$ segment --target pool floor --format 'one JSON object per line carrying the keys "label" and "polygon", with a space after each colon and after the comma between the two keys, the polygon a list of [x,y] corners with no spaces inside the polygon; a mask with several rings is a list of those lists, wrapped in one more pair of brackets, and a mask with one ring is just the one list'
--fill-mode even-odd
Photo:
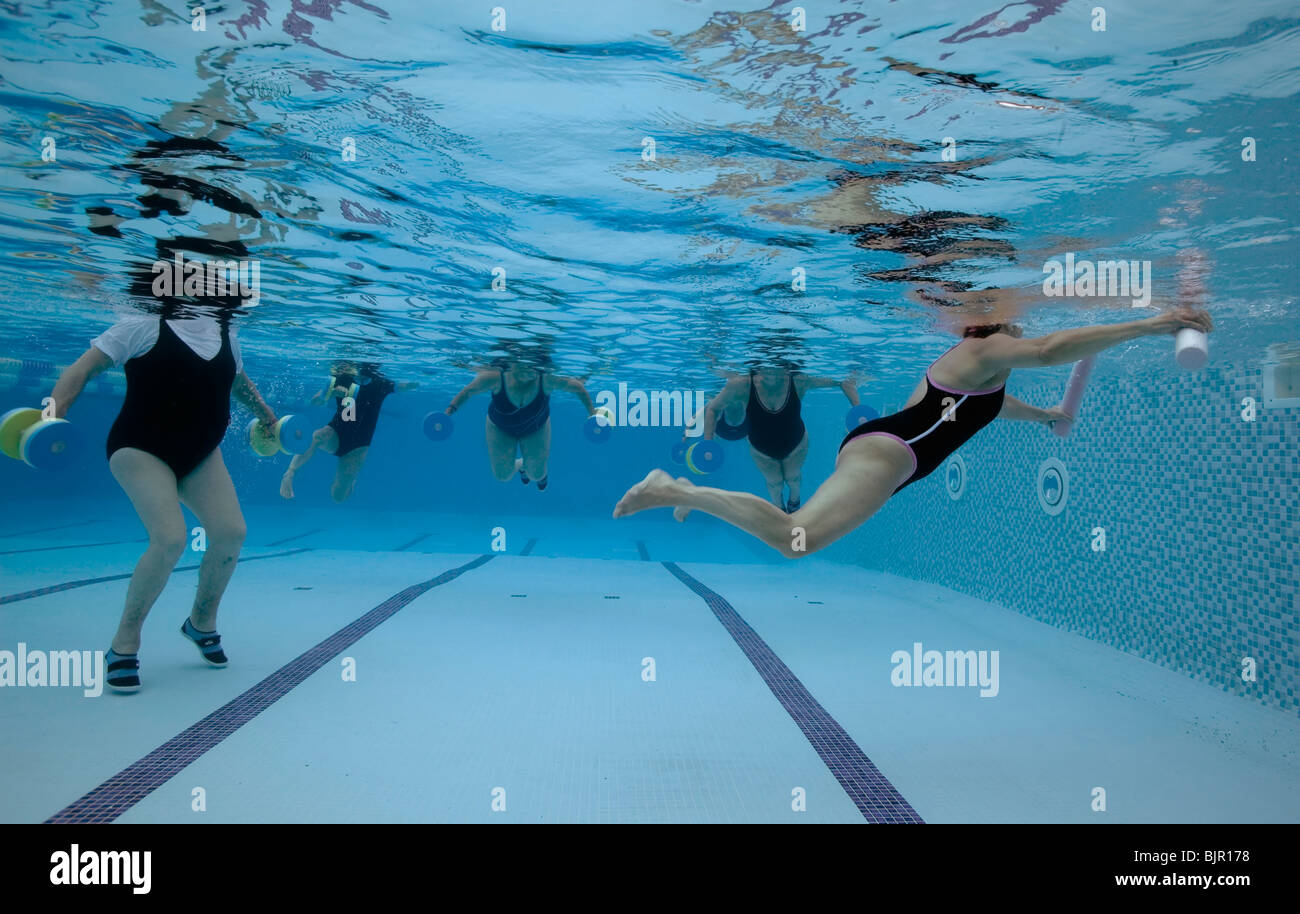
{"label": "pool floor", "polygon": [[[55,818],[132,822],[866,822],[913,817],[929,822],[1293,822],[1300,819],[1299,726],[1295,718],[1227,694],[1146,661],[941,587],[825,560],[760,564],[752,547],[731,535],[688,541],[671,522],[581,525],[543,518],[359,517],[321,510],[249,508],[249,544],[223,604],[220,627],[231,664],[209,670],[177,632],[197,580],[193,570],[177,570],[145,626],[141,693],[86,698],[78,688],[0,688],[5,763],[0,781],[0,821],[37,822]],[[0,527],[0,650],[106,649],[143,533],[133,521],[104,519],[70,506]],[[979,687],[896,687],[891,656],[918,643],[926,649],[999,651],[998,694],[981,698]],[[494,526],[506,528],[505,551],[492,552]],[[1097,788],[1105,791],[1105,811],[1093,810]]]}

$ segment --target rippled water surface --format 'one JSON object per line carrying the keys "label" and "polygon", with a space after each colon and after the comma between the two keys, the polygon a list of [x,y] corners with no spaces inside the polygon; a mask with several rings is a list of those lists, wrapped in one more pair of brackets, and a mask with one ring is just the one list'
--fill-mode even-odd
{"label": "rippled water surface", "polygon": [[[411,0],[232,1],[207,6],[204,31],[194,31],[188,4],[150,0],[106,2],[7,3],[0,17],[3,56],[0,200],[4,355],[67,362],[130,296],[128,274],[177,237],[241,242],[261,264],[262,298],[241,329],[251,365],[314,371],[337,353],[370,356],[399,372],[463,382],[461,368],[501,352],[548,353],[564,371],[598,378],[710,386],[713,370],[780,356],[825,374],[860,369],[883,384],[907,387],[961,319],[1019,316],[1030,332],[1131,314],[1127,300],[1042,298],[1043,262],[1063,256],[1151,261],[1156,306],[1174,295],[1177,251],[1194,246],[1208,258],[1219,355],[1253,355],[1295,325],[1295,98],[1300,85],[1300,19],[1292,2],[1107,3],[1101,32],[1092,3],[865,2],[731,5],[671,0],[507,3],[503,30],[490,4]],[[1129,348],[1126,366],[1169,356],[1147,341]],[[806,12],[806,29],[791,28],[796,6]],[[56,161],[42,159],[45,138],[54,139]]]}

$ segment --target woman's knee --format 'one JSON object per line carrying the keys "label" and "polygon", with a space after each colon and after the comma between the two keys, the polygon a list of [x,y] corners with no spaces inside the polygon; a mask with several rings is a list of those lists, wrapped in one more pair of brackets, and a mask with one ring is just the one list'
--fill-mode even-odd
{"label": "woman's knee", "polygon": [[319,450],[329,454],[335,454],[338,449],[339,441],[336,433],[332,427],[326,426],[317,430],[313,433],[311,445],[309,450],[314,451]]}
{"label": "woman's knee", "polygon": [[821,546],[810,547],[806,548],[796,545],[785,544],[777,548],[785,558],[792,559],[797,559],[804,558],[820,550]]}
{"label": "woman's knee", "polygon": [[237,502],[221,505],[219,510],[209,511],[207,517],[200,517],[208,549],[224,551],[237,550],[242,546],[247,534],[246,523]]}
{"label": "woman's knee", "polygon": [[188,545],[187,531],[181,523],[150,531],[149,542],[149,549],[173,564],[179,560]]}
{"label": "woman's knee", "polygon": [[494,462],[492,465],[492,471],[495,477],[499,481],[507,481],[511,479],[515,473],[516,469],[514,462],[507,464]]}
{"label": "woman's knee", "polygon": [[[792,521],[788,537],[774,544],[784,557],[794,559],[803,558],[820,550],[831,542],[817,529],[810,530],[804,526]],[[797,511],[795,515],[791,515],[792,519],[797,517]]]}
{"label": "woman's knee", "polygon": [[778,550],[786,559],[799,559],[807,556],[810,553],[796,544],[788,542],[784,542],[776,546]]}
{"label": "woman's knee", "polygon": [[206,529],[209,547],[230,548],[238,549],[246,539],[247,529],[244,520],[241,516]]}
{"label": "woman's knee", "polygon": [[353,492],[354,486],[354,481],[336,481],[332,484],[331,491],[331,498],[336,503],[341,503],[347,500]]}

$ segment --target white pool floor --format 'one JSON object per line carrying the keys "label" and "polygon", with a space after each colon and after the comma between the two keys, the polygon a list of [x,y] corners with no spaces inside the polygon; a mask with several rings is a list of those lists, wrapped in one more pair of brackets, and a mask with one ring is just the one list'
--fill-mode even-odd
{"label": "white pool floor", "polygon": [[[577,524],[538,518],[356,517],[324,510],[252,508],[245,559],[226,594],[219,625],[231,664],[209,670],[176,631],[188,610],[197,574],[178,569],[145,626],[141,693],[87,698],[76,688],[0,687],[0,821],[39,822],[113,790],[102,786],[301,656],[399,593],[488,553],[492,559],[420,594],[253,716],[111,814],[119,822],[865,822],[864,814],[710,606],[661,563],[669,560],[728,604],[926,822],[1294,822],[1300,820],[1300,724],[1294,716],[1255,705],[1148,662],[944,588],[824,560],[758,565],[754,548],[729,534],[690,543],[670,521]],[[144,534],[132,519],[88,516],[72,507],[0,525],[0,651],[106,649],[126,590],[124,577],[30,596],[37,589],[130,573]],[[927,649],[999,651],[999,694],[981,699],[978,687],[894,687],[891,655],[918,642]],[[506,529],[506,551],[491,553],[494,526]],[[1105,812],[1093,809],[1096,788],[1105,790]],[[355,669],[355,682],[343,677],[345,657]]]}

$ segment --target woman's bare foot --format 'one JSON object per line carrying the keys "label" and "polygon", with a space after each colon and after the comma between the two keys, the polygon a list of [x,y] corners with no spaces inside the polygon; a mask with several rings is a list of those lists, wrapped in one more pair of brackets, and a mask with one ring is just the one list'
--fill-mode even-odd
{"label": "woman's bare foot", "polygon": [[655,468],[641,482],[630,488],[618,502],[613,512],[613,517],[618,518],[649,509],[676,505],[682,491],[681,484],[692,485],[688,480],[675,481],[664,471]]}
{"label": "woman's bare foot", "polygon": [[279,493],[284,499],[292,499],[295,497],[292,483],[293,481],[293,473],[285,473],[281,481]]}

